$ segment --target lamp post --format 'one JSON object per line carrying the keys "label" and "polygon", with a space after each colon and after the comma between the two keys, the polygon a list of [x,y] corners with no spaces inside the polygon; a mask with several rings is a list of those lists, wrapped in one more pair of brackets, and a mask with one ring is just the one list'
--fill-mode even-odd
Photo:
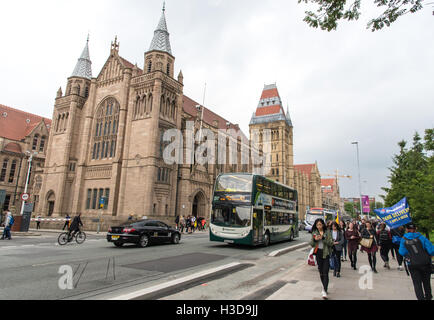
{"label": "lamp post", "polygon": [[[32,154],[30,151],[26,151],[26,155],[27,153],[29,156],[29,161],[28,159],[29,165],[26,180],[25,188],[24,192],[25,194],[27,193],[29,181],[31,168],[33,159],[33,155],[34,156],[38,154],[35,150]],[[22,216],[24,212],[24,209],[26,201],[22,201],[22,203],[20,215]]]}
{"label": "lamp post", "polygon": [[360,212],[361,216],[363,214],[362,199],[361,185],[360,170],[359,152],[359,146],[358,142],[352,142],[353,145],[356,145],[357,153],[358,172],[359,184],[360,206]]}

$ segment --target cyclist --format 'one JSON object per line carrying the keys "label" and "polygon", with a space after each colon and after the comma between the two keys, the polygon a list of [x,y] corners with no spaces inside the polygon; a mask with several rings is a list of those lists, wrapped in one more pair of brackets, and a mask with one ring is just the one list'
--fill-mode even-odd
{"label": "cyclist", "polygon": [[[78,213],[74,218],[70,226],[68,233],[68,242],[72,241],[72,240],[76,234],[76,233],[80,231],[80,226],[84,227],[83,226],[83,224],[81,220],[81,213]],[[70,234],[73,233],[72,235]]]}

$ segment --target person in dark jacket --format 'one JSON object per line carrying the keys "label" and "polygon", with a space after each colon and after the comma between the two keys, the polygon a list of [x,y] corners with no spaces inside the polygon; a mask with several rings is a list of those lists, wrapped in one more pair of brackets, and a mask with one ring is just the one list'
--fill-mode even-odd
{"label": "person in dark jacket", "polygon": [[66,227],[68,229],[70,223],[70,219],[71,219],[68,213],[66,217],[65,218],[65,220],[66,218],[65,223],[62,229],[63,230],[65,230]]}
{"label": "person in dark jacket", "polygon": [[379,273],[376,269],[376,253],[378,250],[378,237],[376,232],[371,223],[370,221],[366,222],[365,227],[362,231],[360,236],[364,239],[372,239],[372,244],[369,248],[362,245],[361,247],[361,251],[367,253],[368,255],[369,265],[370,263],[371,268],[374,273]]}
{"label": "person in dark jacket", "polygon": [[356,227],[356,223],[350,223],[345,233],[346,238],[348,241],[348,253],[351,263],[351,267],[355,270],[357,270],[357,251],[359,247],[360,235]]}
{"label": "person in dark jacket", "polygon": [[[434,245],[425,237],[416,231],[416,227],[412,222],[406,226],[407,232],[403,237],[401,241],[399,252],[403,257],[412,257],[409,251],[409,245],[419,248],[417,256],[417,261],[411,259],[408,264],[415,291],[416,296],[418,300],[433,300],[430,280],[431,272],[432,256],[434,256]],[[406,243],[409,239],[413,243],[411,244]]]}
{"label": "person in dark jacket", "polygon": [[384,267],[388,269],[390,269],[389,261],[389,257],[388,254],[392,247],[392,237],[391,232],[386,229],[386,224],[382,223],[379,228],[379,232],[378,230],[377,235],[379,242],[380,255],[382,259],[385,263]]}
{"label": "person in dark jacket", "polygon": [[333,240],[332,258],[334,262],[334,276],[339,278],[340,277],[341,265],[341,261],[340,261],[342,253],[344,241],[344,237],[343,233],[340,229],[339,225],[335,222],[333,222],[331,226],[332,229],[331,232]]}
{"label": "person in dark jacket", "polygon": [[399,271],[403,271],[402,262],[403,264],[403,258],[400,254],[399,251],[401,240],[405,234],[405,230],[403,226],[399,227],[391,230],[392,240],[392,249],[395,253],[396,259],[398,263],[398,269]]}
{"label": "person in dark jacket", "polygon": [[[83,226],[83,224],[81,220],[81,213],[80,213],[76,216],[75,216],[70,226],[68,234],[68,239],[73,239],[76,233],[80,231],[80,226]],[[71,234],[72,232],[72,236]]]}
{"label": "person in dark jacket", "polygon": [[328,230],[326,225],[323,219],[317,219],[312,227],[312,239],[310,244],[314,249],[314,253],[316,257],[317,262],[321,280],[323,287],[322,296],[324,300],[328,298],[327,294],[329,281],[330,257],[331,251],[332,253],[333,241],[332,236],[330,230]]}
{"label": "person in dark jacket", "polygon": [[340,220],[339,225],[341,231],[342,231],[344,238],[343,249],[341,259],[342,262],[347,261],[347,251],[348,241],[345,236],[346,225],[344,221],[342,220]]}

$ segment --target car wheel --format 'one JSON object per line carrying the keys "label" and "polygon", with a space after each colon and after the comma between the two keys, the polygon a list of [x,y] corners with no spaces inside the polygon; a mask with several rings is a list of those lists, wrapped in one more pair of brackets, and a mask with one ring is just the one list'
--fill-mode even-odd
{"label": "car wheel", "polygon": [[143,248],[147,247],[149,244],[149,237],[146,235],[142,235],[139,241],[138,245]]}
{"label": "car wheel", "polygon": [[267,247],[269,246],[270,242],[270,237],[268,231],[266,234],[265,232],[264,239],[264,246]]}
{"label": "car wheel", "polygon": [[172,243],[175,244],[179,244],[180,240],[180,238],[178,234],[174,234],[173,236],[172,234]]}
{"label": "car wheel", "polygon": [[122,247],[123,245],[123,243],[117,242],[116,242],[113,244],[117,247]]}

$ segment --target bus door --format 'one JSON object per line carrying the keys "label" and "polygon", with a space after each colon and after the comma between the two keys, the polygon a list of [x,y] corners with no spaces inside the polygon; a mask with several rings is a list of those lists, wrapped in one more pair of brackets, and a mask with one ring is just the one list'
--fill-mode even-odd
{"label": "bus door", "polygon": [[254,209],[253,214],[253,240],[254,244],[261,243],[262,243],[263,239],[263,231],[264,225],[263,214],[263,210]]}

